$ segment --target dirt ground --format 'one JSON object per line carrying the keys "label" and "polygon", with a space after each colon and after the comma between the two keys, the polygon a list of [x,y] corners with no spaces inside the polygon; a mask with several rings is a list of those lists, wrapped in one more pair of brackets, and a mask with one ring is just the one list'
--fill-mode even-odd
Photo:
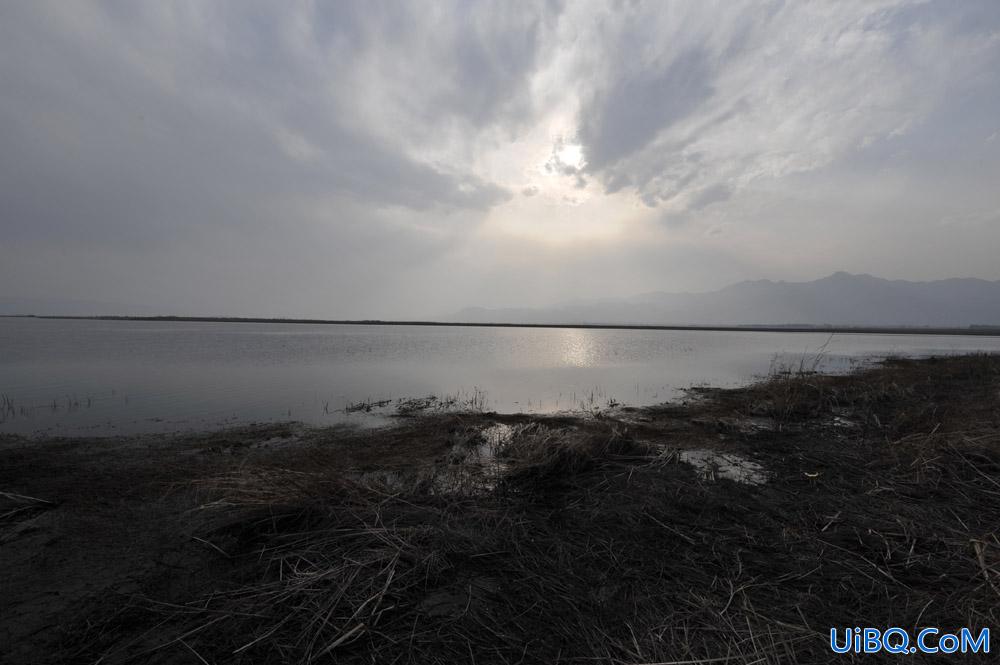
{"label": "dirt ground", "polygon": [[[971,356],[890,363],[848,376],[780,375],[744,389],[693,391],[683,403],[589,414],[540,416],[475,413],[415,413],[384,429],[312,429],[292,422],[196,435],[54,440],[0,438],[0,661],[13,663],[240,662],[844,662],[827,647],[831,626],[1000,627],[1000,358]],[[986,663],[996,655],[966,657]]]}

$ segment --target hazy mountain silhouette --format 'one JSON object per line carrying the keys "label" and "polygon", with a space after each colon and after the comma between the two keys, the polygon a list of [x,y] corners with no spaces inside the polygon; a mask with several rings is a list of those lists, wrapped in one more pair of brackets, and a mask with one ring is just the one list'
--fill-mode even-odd
{"label": "hazy mountain silhouette", "polygon": [[505,309],[465,308],[450,318],[455,321],[511,323],[579,323],[693,325],[774,325],[941,326],[1000,325],[1000,283],[977,279],[951,279],[927,282],[882,279],[869,275],[839,272],[808,283],[763,280],[741,282],[713,292],[699,293],[677,293],[653,292],[628,298],[564,304],[546,308],[519,308]]}

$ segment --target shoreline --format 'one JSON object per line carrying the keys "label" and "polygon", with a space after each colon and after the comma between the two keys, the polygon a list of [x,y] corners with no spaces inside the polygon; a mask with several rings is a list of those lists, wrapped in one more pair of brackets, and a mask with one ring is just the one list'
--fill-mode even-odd
{"label": "shoreline", "polygon": [[62,320],[131,321],[170,322],[307,324],[317,325],[462,327],[623,330],[703,331],[708,332],[764,332],[898,335],[977,336],[1000,337],[1000,327],[991,326],[947,327],[865,326],[756,325],[734,325],[726,326],[580,323],[582,324],[478,322],[409,321],[312,319],[304,318],[228,317],[170,316],[79,316],[19,314],[15,315],[0,315],[0,318]]}
{"label": "shoreline", "polygon": [[828,646],[831,626],[997,627],[1000,615],[1000,356],[978,354],[917,360],[895,359],[845,375],[779,374],[742,388],[692,390],[686,400],[649,407],[616,409],[590,416],[461,412],[404,416],[391,428],[371,430],[280,423],[191,434],[37,440],[5,435],[0,455],[0,586],[6,590],[0,640],[15,662],[298,662],[333,657],[339,662],[389,662],[411,656],[422,662],[664,662],[729,658],[741,662],[841,662]]}

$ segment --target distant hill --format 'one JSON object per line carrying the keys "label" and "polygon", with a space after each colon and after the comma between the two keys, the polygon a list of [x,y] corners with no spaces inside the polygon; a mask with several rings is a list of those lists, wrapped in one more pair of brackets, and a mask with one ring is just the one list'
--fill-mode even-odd
{"label": "distant hill", "polygon": [[1000,325],[1000,282],[975,279],[951,279],[927,282],[882,279],[869,275],[839,272],[808,283],[763,280],[741,282],[713,292],[699,293],[677,293],[655,292],[627,298],[571,303],[545,308],[490,309],[471,307],[455,313],[449,320],[473,322],[518,323],[695,325],[828,325],[851,326],[941,326]]}

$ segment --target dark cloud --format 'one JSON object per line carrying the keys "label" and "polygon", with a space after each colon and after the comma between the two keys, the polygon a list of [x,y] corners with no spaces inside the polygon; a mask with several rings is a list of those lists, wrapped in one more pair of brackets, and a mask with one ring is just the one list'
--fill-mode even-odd
{"label": "dark cloud", "polygon": [[[331,114],[330,86],[335,100],[351,92],[324,78],[326,70],[305,68],[281,36],[284,24],[271,10],[252,7],[217,17],[223,29],[218,41],[198,41],[181,26],[158,25],[158,15],[121,6],[106,14],[95,7],[97,25],[64,31],[32,6],[21,5],[2,30],[3,50],[14,55],[0,65],[4,93],[0,101],[0,151],[9,157],[0,163],[9,241],[28,236],[59,242],[156,243],[204,225],[296,224],[294,216],[279,211],[290,200],[340,197],[375,206],[484,210],[509,198],[509,192],[470,173],[450,173],[417,160],[347,115]],[[325,14],[327,41],[344,43],[335,50],[357,54],[357,45],[346,38],[359,32],[354,6],[345,2],[343,14]],[[134,62],[121,61],[119,49],[136,49]],[[102,28],[125,43],[102,41]]]}
{"label": "dark cloud", "polygon": [[732,189],[728,184],[718,183],[709,186],[696,193],[693,197],[688,207],[693,211],[699,211],[710,205],[729,199],[733,193]]}
{"label": "dark cloud", "polygon": [[[702,50],[694,49],[679,54],[666,64],[635,72],[613,72],[607,86],[596,91],[580,112],[580,139],[586,149],[586,157],[589,169],[597,171],[613,165],[644,147],[661,132],[696,109],[712,94],[711,73],[708,54]],[[622,62],[622,66],[629,67],[631,63]]]}

